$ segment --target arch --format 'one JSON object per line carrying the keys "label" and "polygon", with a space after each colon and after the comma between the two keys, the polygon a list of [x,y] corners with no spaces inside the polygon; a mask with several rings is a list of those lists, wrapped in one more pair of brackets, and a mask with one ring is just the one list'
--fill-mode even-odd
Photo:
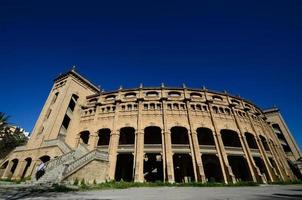
{"label": "arch", "polygon": [[133,98],[137,96],[138,95],[134,92],[129,92],[124,95],[126,99],[127,98]]}
{"label": "arch", "polygon": [[245,134],[246,140],[250,149],[258,149],[258,147],[257,143],[253,134],[248,132],[243,133]]}
{"label": "arch", "polygon": [[50,160],[50,156],[46,155],[42,156],[39,158],[43,163],[49,162],[48,161]]}
{"label": "arch", "polygon": [[205,175],[208,180],[208,182],[223,182],[223,177],[220,163],[218,158],[216,155],[204,154],[202,155],[202,159],[204,170]]}
{"label": "arch", "polygon": [[154,126],[149,126],[144,129],[144,144],[162,144],[162,135],[161,131],[162,131],[160,127]]}
{"label": "arch", "polygon": [[104,129],[100,129],[98,132],[98,137],[99,137],[98,141],[97,146],[100,146],[109,145],[110,141],[110,138],[111,130],[107,128],[102,128]]}
{"label": "arch", "polygon": [[133,157],[132,153],[127,153],[123,154],[118,154],[117,157],[116,166],[115,177],[115,181],[121,181],[121,180],[129,182],[133,180]]}
{"label": "arch", "polygon": [[158,92],[154,91],[150,91],[146,93],[146,96],[149,97],[157,97],[159,95]]}
{"label": "arch", "polygon": [[218,107],[217,106],[213,106],[212,108],[213,112],[217,114],[218,112]]}
{"label": "arch", "polygon": [[14,159],[10,162],[12,162],[12,166],[10,170],[11,174],[12,175],[13,175],[16,169],[19,162],[20,161],[16,158],[17,159]]}
{"label": "arch", "polygon": [[116,96],[114,95],[109,95],[105,97],[105,100],[109,100],[107,101],[111,100],[115,100]]}
{"label": "arch", "polygon": [[263,158],[257,157],[253,157],[254,161],[256,165],[260,171],[261,174],[265,174],[267,180],[269,177],[269,175],[264,163],[265,162],[261,159]]}
{"label": "arch", "polygon": [[21,178],[22,180],[26,175],[27,171],[30,166],[32,162],[32,158],[29,157],[24,160],[26,163],[26,164],[22,173]]}
{"label": "arch", "polygon": [[180,92],[172,91],[168,93],[168,96],[173,97],[180,97],[181,95],[181,93]]}
{"label": "arch", "polygon": [[134,144],[135,138],[135,129],[132,127],[123,127],[125,128],[121,128],[120,131],[119,145],[125,145]]}
{"label": "arch", "polygon": [[240,102],[238,100],[232,99],[231,102],[236,105],[240,105]]}
{"label": "arch", "polygon": [[89,103],[94,103],[98,101],[98,99],[97,98],[93,98],[89,100]]}
{"label": "arch", "polygon": [[84,144],[88,144],[89,140],[90,132],[88,131],[83,131],[79,133],[80,137],[80,139]]}
{"label": "arch", "polygon": [[6,168],[8,167],[9,161],[8,160],[2,164],[0,168],[0,180],[1,178],[2,177],[4,173]]}
{"label": "arch", "polygon": [[192,92],[191,94],[190,92],[190,97],[195,98],[201,98],[202,96],[202,94],[196,92]]}
{"label": "arch", "polygon": [[214,137],[213,134],[212,130],[208,128],[199,128],[195,131],[197,132],[198,141],[199,145],[215,145]]}
{"label": "arch", "polygon": [[241,147],[241,144],[238,133],[235,131],[227,129],[224,129],[220,131],[224,146],[235,147]]}
{"label": "arch", "polygon": [[190,182],[194,181],[194,173],[192,159],[190,155],[188,154],[184,154],[178,153],[173,155],[174,174],[175,178],[175,182]]}
{"label": "arch", "polygon": [[268,143],[265,137],[261,135],[259,136],[265,150],[265,151],[269,151],[270,150],[268,144]]}
{"label": "arch", "polygon": [[212,98],[214,100],[219,101],[223,101],[223,98],[222,97],[217,95],[213,95]]}
{"label": "arch", "polygon": [[171,143],[174,144],[189,144],[188,132],[186,128],[184,127],[176,126],[171,128]]}

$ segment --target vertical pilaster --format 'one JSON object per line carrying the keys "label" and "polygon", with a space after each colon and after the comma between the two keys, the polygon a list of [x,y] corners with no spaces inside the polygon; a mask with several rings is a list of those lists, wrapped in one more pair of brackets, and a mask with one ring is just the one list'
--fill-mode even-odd
{"label": "vertical pilaster", "polygon": [[26,163],[23,159],[22,161],[19,161],[16,169],[15,170],[15,171],[11,179],[14,180],[20,180],[25,167]]}
{"label": "vertical pilaster", "polygon": [[250,173],[252,178],[254,182],[258,182],[257,181],[256,175],[259,176],[262,182],[265,182],[261,174],[259,174],[259,170],[255,164],[250,152],[246,139],[244,135],[244,133],[241,126],[240,125],[239,121],[235,112],[233,106],[230,106],[232,113],[233,114],[236,125],[239,131],[239,136],[238,134],[240,141],[241,145],[243,149],[245,157],[247,161]]}
{"label": "vertical pilaster", "polygon": [[114,117],[113,128],[110,134],[109,154],[108,176],[107,179],[110,180],[114,180],[115,178],[115,174],[117,157],[117,153],[119,141],[120,134],[119,133],[120,130],[117,130],[116,127],[118,120],[119,113],[120,107],[120,103],[118,102],[116,102],[116,108]]}
{"label": "vertical pilaster", "polygon": [[11,170],[13,163],[14,162],[10,161],[9,162],[3,174],[2,179],[7,179],[11,178],[12,175]]}
{"label": "vertical pilaster", "polygon": [[198,181],[205,182],[205,176],[202,162],[201,157],[201,155],[198,142],[197,134],[191,122],[192,122],[192,114],[190,108],[190,104],[188,100],[186,102],[186,107],[187,111],[188,121],[190,128],[189,138],[191,151],[192,153],[192,158],[194,173],[195,177],[195,181]]}
{"label": "vertical pilaster", "polygon": [[229,164],[226,152],[224,146],[221,136],[221,135],[217,127],[215,119],[214,119],[211,105],[211,101],[207,100],[207,102],[206,102],[208,106],[212,124],[214,128],[214,138],[216,149],[217,150],[220,163],[223,176],[225,184],[226,183],[234,183],[236,182],[235,177]]}
{"label": "vertical pilaster", "polygon": [[268,158],[265,152],[264,153],[264,149],[262,145],[263,144],[259,144],[262,142],[259,142],[259,137],[254,124],[252,120],[249,112],[248,111],[246,112],[249,119],[249,121],[254,132],[255,136],[254,135],[255,139],[255,140],[259,149],[261,157],[263,161],[267,172],[269,176],[270,177],[268,177],[271,182],[274,182],[274,176],[273,178],[274,170],[273,172],[272,168],[269,163],[270,163]]}

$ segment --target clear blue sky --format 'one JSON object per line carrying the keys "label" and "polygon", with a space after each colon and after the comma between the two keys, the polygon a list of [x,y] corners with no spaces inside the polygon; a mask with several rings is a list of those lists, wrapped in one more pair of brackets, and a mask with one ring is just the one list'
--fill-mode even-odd
{"label": "clear blue sky", "polygon": [[191,87],[200,87],[204,85],[211,89],[222,91],[226,90],[235,95],[239,94],[263,108],[267,108],[276,105],[280,108],[285,119],[300,145],[302,144],[301,106],[302,96],[302,1],[211,1],[207,3],[199,1],[114,1],[110,3],[103,1],[52,1],[47,3],[39,1],[26,1],[0,0],[0,77],[1,87],[0,110],[10,115],[12,122],[31,131],[52,85],[53,79],[61,72],[69,70],[72,65],[77,65],[77,70],[97,85],[101,85],[106,90],[117,89],[121,84],[125,87],[137,87],[142,81],[145,85],[159,86],[162,81],[171,86],[179,86],[184,83]]}

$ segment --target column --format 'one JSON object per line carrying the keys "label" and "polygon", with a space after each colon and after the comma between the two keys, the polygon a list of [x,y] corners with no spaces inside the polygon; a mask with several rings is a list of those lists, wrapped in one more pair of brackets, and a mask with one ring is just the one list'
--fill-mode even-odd
{"label": "column", "polygon": [[136,146],[135,151],[136,149],[135,164],[135,170],[134,181],[137,182],[144,182],[143,166],[144,164],[144,133],[142,130],[138,130],[136,134],[137,139],[136,142]]}
{"label": "column", "polygon": [[201,156],[200,150],[198,142],[197,134],[192,124],[192,114],[190,108],[190,103],[188,99],[186,102],[186,106],[188,119],[188,123],[190,127],[190,131],[189,136],[190,146],[192,154],[193,170],[194,168],[195,181],[198,182],[198,181],[205,182],[205,177]]}
{"label": "column", "polygon": [[98,136],[98,132],[95,132],[94,130],[90,136],[88,143],[88,147],[90,151],[91,151],[97,148],[98,138],[99,138]]}
{"label": "column", "polygon": [[207,103],[211,119],[212,124],[214,128],[213,135],[214,133],[214,138],[216,149],[217,150],[220,163],[225,184],[226,183],[234,183],[236,182],[235,177],[229,164],[226,152],[224,146],[221,136],[220,132],[218,130],[213,114],[211,106],[211,101],[208,101],[207,99]]}
{"label": "column", "polygon": [[20,180],[23,172],[26,165],[26,163],[23,159],[22,161],[19,161],[16,169],[15,170],[15,171],[11,179],[14,180]]}
{"label": "column", "polygon": [[240,127],[239,121],[235,112],[233,106],[230,106],[232,113],[233,114],[236,125],[239,131],[239,136],[238,134],[240,141],[241,145],[243,149],[245,157],[247,161],[250,172],[251,175],[254,182],[258,182],[257,181],[256,175],[260,176],[263,183],[264,182],[265,182],[261,174],[259,174],[259,170],[254,162],[254,161],[251,155],[248,145],[241,126]]}
{"label": "column", "polygon": [[11,178],[12,172],[11,174],[11,169],[13,165],[13,162],[11,161],[10,160],[3,174],[2,179],[7,179]]}
{"label": "column", "polygon": [[254,138],[256,142],[260,152],[261,157],[265,165],[266,169],[266,170],[268,173],[269,177],[268,177],[271,182],[275,181],[274,180],[273,176],[274,172],[271,167],[269,163],[270,163],[268,158],[265,152],[264,153],[264,149],[262,145],[263,144],[259,144],[262,142],[259,142],[258,134],[255,127],[250,115],[250,114],[248,111],[246,112],[250,122],[255,135]]}

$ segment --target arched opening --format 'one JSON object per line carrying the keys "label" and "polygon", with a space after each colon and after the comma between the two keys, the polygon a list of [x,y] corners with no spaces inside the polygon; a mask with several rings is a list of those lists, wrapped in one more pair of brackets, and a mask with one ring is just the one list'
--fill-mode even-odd
{"label": "arched opening", "polygon": [[163,164],[162,155],[158,153],[159,154],[153,153],[147,153],[146,155],[145,153],[144,164],[144,177],[147,182],[164,181],[163,172]]}
{"label": "arched opening", "polygon": [[180,182],[178,183],[185,182],[190,182],[194,181],[194,176],[192,160],[191,156],[188,154],[174,154],[173,156],[174,174],[175,178],[175,182]]}
{"label": "arched opening", "polygon": [[125,154],[118,154],[117,157],[116,167],[115,176],[115,180],[118,181],[125,181],[129,182],[133,180],[133,157],[132,153],[129,153]]}
{"label": "arched opening", "polygon": [[267,180],[269,179],[269,175],[266,168],[263,160],[261,159],[263,158],[257,157],[253,157],[254,161],[256,165],[260,171],[260,173],[265,175]]}
{"label": "arched opening", "polygon": [[29,157],[25,159],[25,163],[26,163],[25,167],[21,176],[21,180],[22,179],[26,176],[27,171],[30,166],[32,162],[32,159]]}
{"label": "arched opening", "polygon": [[218,157],[215,155],[211,155],[203,154],[202,156],[202,160],[204,169],[205,177],[207,178],[208,182],[223,182],[223,178],[222,174],[221,167]]}
{"label": "arched opening", "polygon": [[182,127],[175,127],[171,128],[171,143],[174,144],[189,144],[188,132],[186,128]]}
{"label": "arched opening", "polygon": [[162,139],[161,128],[159,127],[153,126],[149,126],[144,129],[144,144],[160,144],[162,143]]}
{"label": "arched opening", "polygon": [[197,130],[197,134],[199,145],[215,145],[213,134],[212,130],[208,128],[198,128]]}
{"label": "arched opening", "polygon": [[135,138],[135,129],[131,127],[125,127],[120,129],[120,134],[119,145],[125,145],[134,144]]}
{"label": "arched opening", "polygon": [[89,140],[90,132],[88,131],[82,131],[80,134],[80,138],[81,140],[84,144],[88,144]]}
{"label": "arched opening", "polygon": [[233,147],[241,147],[241,143],[238,135],[237,132],[230,130],[226,129],[222,129],[224,130],[221,130],[221,135],[223,142],[224,146]]}
{"label": "arched opening", "polygon": [[234,174],[237,181],[252,181],[252,180],[248,166],[247,162],[245,158],[241,156],[228,156],[228,160]]}
{"label": "arched opening", "polygon": [[13,175],[17,167],[19,160],[17,159],[13,159],[11,162],[13,163],[11,169],[10,168],[11,175]]}
{"label": "arched opening", "polygon": [[300,170],[297,165],[295,165],[292,161],[288,160],[287,161],[289,166],[293,173],[296,177],[297,179],[302,180],[302,175]]}
{"label": "arched opening", "polygon": [[261,135],[260,134],[260,139],[262,143],[265,150],[265,151],[269,151],[269,148],[268,143],[265,137]]}
{"label": "arched opening", "polygon": [[0,168],[0,180],[1,178],[2,177],[4,173],[6,168],[7,168],[9,161],[7,161],[3,163]]}
{"label": "arched opening", "polygon": [[245,132],[245,135],[249,148],[254,149],[258,149],[258,148],[254,135],[248,132]]}
{"label": "arched opening", "polygon": [[105,146],[109,145],[110,141],[110,136],[111,130],[107,128],[103,128],[105,129],[100,129],[98,132],[98,137],[99,137],[98,141],[97,146]]}
{"label": "arched opening", "polygon": [[51,158],[47,155],[45,155],[39,158],[43,163],[44,163],[48,162],[50,159]]}

